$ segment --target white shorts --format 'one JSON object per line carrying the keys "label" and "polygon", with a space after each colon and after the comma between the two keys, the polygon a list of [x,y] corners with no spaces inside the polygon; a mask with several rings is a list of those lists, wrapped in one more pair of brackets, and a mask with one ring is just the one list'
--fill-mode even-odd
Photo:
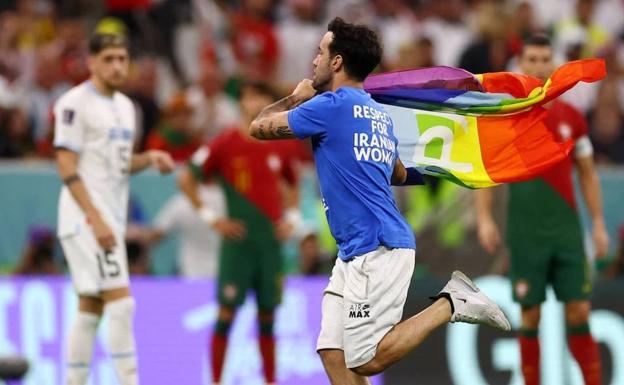
{"label": "white shorts", "polygon": [[117,245],[111,252],[107,253],[100,247],[94,235],[89,229],[74,235],[67,236],[60,239],[61,243],[69,268],[73,284],[77,293],[82,295],[99,296],[102,291],[129,286],[128,266],[125,243],[123,238],[120,234],[115,235]]}
{"label": "white shorts", "polygon": [[415,249],[389,249],[381,246],[375,251],[359,256],[348,262],[337,259],[328,285],[324,292],[322,308],[321,329],[317,344],[317,350],[330,349],[339,349],[344,351],[346,366],[350,368],[358,367],[372,360],[375,356],[378,344],[382,339],[401,319],[415,263]]}

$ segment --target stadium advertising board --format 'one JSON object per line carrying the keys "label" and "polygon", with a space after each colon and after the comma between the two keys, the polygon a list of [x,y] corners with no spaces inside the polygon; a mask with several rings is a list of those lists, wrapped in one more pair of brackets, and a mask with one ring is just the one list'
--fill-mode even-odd
{"label": "stadium advertising board", "polygon": [[[463,324],[452,324],[435,332],[417,349],[387,372],[385,378],[386,383],[396,385],[419,383],[430,385],[523,385],[519,347],[515,333],[508,333],[485,327]],[[624,385],[624,302],[620,299],[624,290],[624,279],[600,281],[596,283],[592,300],[593,311],[590,320],[591,330],[600,347],[604,385]],[[553,291],[549,290],[546,303],[542,306],[542,319],[540,325],[542,384],[555,385],[583,385],[580,369],[567,349],[563,308],[555,299]],[[500,305],[508,316],[514,330],[520,326],[520,309],[511,299],[511,284],[506,278],[494,276],[476,278],[477,285]],[[440,282],[417,282],[413,283],[405,310],[406,317],[416,313],[429,303],[427,297],[441,286]]]}
{"label": "stadium advertising board", "polygon": [[[133,279],[132,290],[137,300],[137,311],[135,325],[141,382],[145,384],[211,384],[207,357],[208,337],[217,314],[217,304],[214,300],[214,283],[203,281],[184,281],[176,279],[145,279]],[[26,355],[33,366],[23,385],[63,385],[63,344],[76,308],[76,299],[71,286],[66,279],[48,279],[1,278],[0,283],[0,355],[16,353]],[[320,321],[320,299],[327,279],[293,279],[288,280],[281,307],[277,315],[276,331],[278,336],[277,369],[280,385],[316,385],[328,383],[315,349]],[[248,300],[241,309],[233,326],[223,379],[225,385],[262,385],[261,361],[255,337],[257,332],[256,309],[253,300]],[[103,321],[98,334],[90,385],[117,385],[111,362],[106,355],[106,320]]]}
{"label": "stadium advertising board", "polygon": [[[134,280],[132,288],[137,300],[136,330],[142,384],[210,384],[207,351],[208,336],[216,315],[217,305],[214,301],[214,286],[211,282],[144,278]],[[29,357],[33,367],[24,385],[61,385],[63,376],[63,343],[70,325],[76,301],[71,285],[64,279],[1,278],[0,283],[0,354],[20,353]],[[515,335],[472,325],[452,324],[435,332],[415,351],[391,368],[385,375],[386,383],[396,385],[419,383],[431,385],[522,385],[519,361],[519,351]],[[287,385],[328,384],[314,348],[320,319],[320,297],[327,278],[310,279],[290,278],[287,283],[282,306],[277,316],[278,352],[277,360],[279,383]],[[624,385],[624,304],[616,293],[624,293],[624,280],[600,281],[595,288],[591,328],[600,346],[603,362],[604,385]],[[582,385],[580,371],[567,350],[562,308],[550,292],[543,309],[540,331],[542,342],[542,382],[551,385]],[[257,328],[255,304],[252,299],[242,307],[233,327],[224,376],[225,385],[261,385],[261,362],[255,338]],[[519,309],[511,300],[510,281],[501,277],[482,277],[475,281],[503,307],[514,327],[519,326]],[[99,331],[90,385],[116,385],[111,363],[106,355],[106,321]],[[428,304],[427,296],[439,288],[440,282],[425,283],[417,281],[412,284],[405,313],[406,317],[416,313]]]}

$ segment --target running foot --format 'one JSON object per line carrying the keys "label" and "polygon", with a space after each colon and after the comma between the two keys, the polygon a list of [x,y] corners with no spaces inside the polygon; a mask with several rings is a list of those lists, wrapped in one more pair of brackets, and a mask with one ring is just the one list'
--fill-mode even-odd
{"label": "running foot", "polygon": [[475,324],[483,324],[507,331],[511,330],[511,326],[505,315],[496,303],[490,299],[465,275],[462,272],[455,270],[447,284],[435,298],[445,298],[450,299],[453,315],[452,313],[451,322],[461,322]]}

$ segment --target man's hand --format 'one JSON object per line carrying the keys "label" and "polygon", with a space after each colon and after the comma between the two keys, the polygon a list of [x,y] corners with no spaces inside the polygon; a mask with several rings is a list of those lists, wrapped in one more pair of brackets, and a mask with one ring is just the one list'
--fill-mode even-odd
{"label": "man's hand", "polygon": [[116,240],[114,234],[111,229],[99,215],[94,215],[88,218],[95,236],[98,243],[103,250],[107,251],[111,251],[116,245]]}
{"label": "man's hand", "polygon": [[289,221],[287,220],[281,220],[275,227],[275,235],[278,240],[282,242],[286,241],[287,239],[291,237],[295,230],[295,225]]}
{"label": "man's hand", "polygon": [[148,155],[150,162],[151,166],[157,169],[162,173],[168,173],[172,172],[175,168],[175,163],[170,154],[164,151],[158,150],[148,150]]}
{"label": "man's hand", "polygon": [[479,241],[482,247],[490,254],[494,254],[500,245],[501,241],[501,237],[498,228],[496,224],[493,220],[480,220],[478,223],[478,235]]}
{"label": "man's hand", "polygon": [[227,239],[234,240],[241,240],[245,238],[246,234],[246,228],[243,222],[236,220],[228,218],[220,218],[215,220],[212,226],[220,235]]}
{"label": "man's hand", "polygon": [[276,238],[280,241],[285,241],[293,235],[303,225],[303,221],[301,213],[298,209],[294,207],[290,207],[285,210],[283,217],[275,226],[275,234]]}
{"label": "man's hand", "polygon": [[302,79],[296,87],[292,94],[298,104],[302,103],[310,99],[315,96],[317,92],[312,86],[312,80],[308,79]]}
{"label": "man's hand", "polygon": [[601,259],[607,254],[609,247],[609,239],[608,234],[605,227],[604,222],[598,221],[599,222],[594,222],[593,227],[592,236],[595,249],[595,255],[597,259]]}

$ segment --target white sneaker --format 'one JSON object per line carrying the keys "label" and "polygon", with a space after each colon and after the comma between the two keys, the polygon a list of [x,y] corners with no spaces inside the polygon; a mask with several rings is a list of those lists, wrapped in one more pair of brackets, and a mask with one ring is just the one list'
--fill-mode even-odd
{"label": "white sneaker", "polygon": [[475,324],[484,324],[507,331],[511,330],[511,326],[505,315],[496,303],[490,299],[465,275],[459,271],[454,271],[449,281],[446,285],[435,298],[450,298],[453,312],[450,322],[461,322]]}

